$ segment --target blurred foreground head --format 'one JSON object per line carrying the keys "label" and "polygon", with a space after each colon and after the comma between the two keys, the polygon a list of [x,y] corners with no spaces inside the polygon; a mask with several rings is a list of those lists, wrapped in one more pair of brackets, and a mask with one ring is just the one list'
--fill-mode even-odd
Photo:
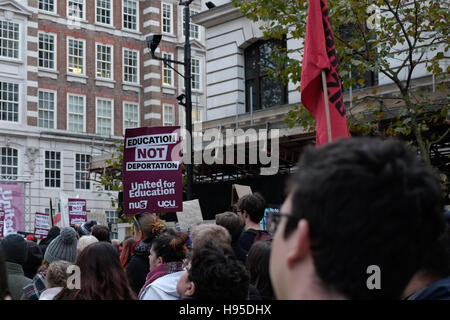
{"label": "blurred foreground head", "polygon": [[307,150],[302,156],[298,170],[292,177],[288,185],[288,196],[281,209],[280,220],[274,239],[270,265],[270,274],[277,298],[282,299],[329,299],[333,298],[354,299],[398,299],[413,275],[422,266],[427,250],[434,246],[446,228],[443,212],[442,192],[437,176],[420,161],[419,157],[402,142],[375,138],[348,138],[321,147]]}

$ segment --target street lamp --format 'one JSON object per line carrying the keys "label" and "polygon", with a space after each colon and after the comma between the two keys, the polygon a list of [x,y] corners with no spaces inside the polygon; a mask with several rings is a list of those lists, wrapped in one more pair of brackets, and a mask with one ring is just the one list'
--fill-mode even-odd
{"label": "street lamp", "polygon": [[[192,99],[191,76],[191,56],[190,33],[190,11],[189,7],[193,0],[188,0],[184,1],[180,0],[179,5],[185,6],[184,11],[185,23],[184,27],[185,37],[184,62],[178,61],[156,56],[155,52],[162,38],[162,35],[157,34],[147,37],[147,45],[151,52],[153,59],[163,61],[165,66],[168,66],[184,78],[185,82],[185,93],[184,97],[181,95],[177,98],[182,106],[183,98],[185,98],[184,104],[186,112],[186,130],[188,131],[188,135],[190,150],[190,162],[186,164],[187,174],[187,200],[192,200],[193,196],[192,188],[193,184],[193,154],[192,131]],[[183,77],[176,69],[172,67],[169,63],[172,63],[184,65],[185,72]]]}

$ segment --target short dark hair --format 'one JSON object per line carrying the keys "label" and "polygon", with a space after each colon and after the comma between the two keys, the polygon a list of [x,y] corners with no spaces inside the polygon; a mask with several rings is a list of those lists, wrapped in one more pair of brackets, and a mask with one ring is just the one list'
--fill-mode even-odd
{"label": "short dark hair", "polygon": [[222,226],[227,229],[231,236],[232,240],[232,242],[236,241],[238,239],[242,232],[243,224],[241,219],[236,213],[230,212],[222,212],[224,213],[217,214],[216,217],[216,224]]}
{"label": "short dark hair", "polygon": [[171,229],[169,229],[165,232],[154,239],[152,243],[152,247],[157,257],[162,257],[165,263],[181,261],[185,258],[188,250],[185,244],[189,238],[189,234],[185,232],[177,233]]}
{"label": "short dark hair", "polygon": [[108,227],[100,225],[95,225],[92,227],[92,231],[91,234],[97,238],[99,242],[111,242],[110,239],[110,232]]}
{"label": "short dark hair", "polygon": [[266,207],[265,201],[261,194],[255,193],[246,195],[240,198],[237,205],[240,211],[246,211],[250,218],[251,222],[259,223],[263,219]]}
{"label": "short dark hair", "polygon": [[[438,240],[446,228],[443,213],[443,202],[440,184],[435,174],[421,162],[418,156],[403,143],[395,140],[382,140],[378,138],[351,138],[339,140],[325,146],[305,151],[300,161],[299,170],[291,177],[290,186],[292,194],[292,219],[287,220],[284,236],[287,237],[295,230],[300,219],[306,219],[309,224],[312,256],[317,273],[323,285],[340,293],[351,299],[398,299],[415,272],[422,266],[425,254]],[[381,271],[382,286],[380,290],[369,290],[366,284],[368,277],[367,268],[372,265],[377,265]]]}
{"label": "short dark hair", "polygon": [[249,277],[247,271],[244,266],[234,255],[232,249],[221,245],[217,245],[212,242],[208,242],[199,248],[194,248],[191,262],[191,266],[188,272],[188,279],[195,283],[195,292],[193,298],[200,300],[218,301],[227,300],[245,300],[248,295]]}

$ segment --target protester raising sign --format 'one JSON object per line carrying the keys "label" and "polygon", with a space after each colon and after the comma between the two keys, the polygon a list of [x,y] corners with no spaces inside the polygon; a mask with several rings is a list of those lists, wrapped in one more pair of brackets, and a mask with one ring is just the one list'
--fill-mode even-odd
{"label": "protester raising sign", "polygon": [[181,140],[179,127],[155,127],[149,128],[126,129],[125,140],[123,162],[123,185],[124,191],[123,195],[124,209],[124,213],[128,215],[133,215],[144,212],[156,213],[161,212],[177,212],[182,211],[182,177]]}
{"label": "protester raising sign", "polygon": [[35,217],[35,229],[34,234],[37,239],[42,239],[46,237],[50,229],[50,220],[49,213],[42,213],[36,212]]}
{"label": "protester raising sign", "polygon": [[86,200],[80,199],[68,199],[69,224],[70,225],[81,224],[85,222],[87,222]]}

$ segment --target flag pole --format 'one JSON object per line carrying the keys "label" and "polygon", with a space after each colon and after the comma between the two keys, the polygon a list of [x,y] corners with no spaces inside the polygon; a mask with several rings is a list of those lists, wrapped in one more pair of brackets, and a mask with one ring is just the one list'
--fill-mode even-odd
{"label": "flag pole", "polygon": [[54,226],[53,216],[52,212],[53,212],[52,204],[52,200],[50,197],[50,214],[51,226]]}
{"label": "flag pole", "polygon": [[327,87],[325,70],[322,70],[321,75],[322,73],[322,82],[324,95],[325,107],[326,116],[327,126],[328,138],[328,142],[331,143],[332,141],[331,123],[330,114],[329,104]]}

